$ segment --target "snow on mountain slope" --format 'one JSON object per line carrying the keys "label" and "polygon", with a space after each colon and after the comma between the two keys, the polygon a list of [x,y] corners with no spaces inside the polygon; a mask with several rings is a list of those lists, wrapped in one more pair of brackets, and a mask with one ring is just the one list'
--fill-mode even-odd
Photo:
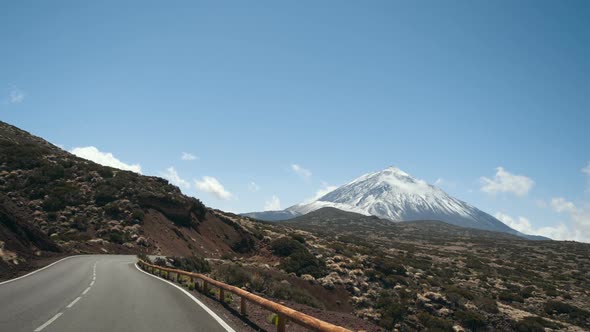
{"label": "snow on mountain slope", "polygon": [[454,225],[523,235],[490,215],[474,207],[467,203],[450,196],[440,189],[423,181],[415,178],[395,167],[389,167],[382,171],[366,174],[342,186],[312,202],[295,205],[282,211],[271,211],[245,214],[252,217],[267,220],[285,220],[317,210],[324,207],[333,207],[341,210],[374,216],[395,221],[426,220],[440,220]]}

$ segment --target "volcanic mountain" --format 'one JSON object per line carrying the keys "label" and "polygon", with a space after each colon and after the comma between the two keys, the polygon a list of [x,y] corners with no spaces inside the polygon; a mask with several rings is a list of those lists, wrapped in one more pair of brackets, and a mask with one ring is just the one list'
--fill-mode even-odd
{"label": "volcanic mountain", "polygon": [[525,236],[492,216],[467,203],[453,197],[437,187],[415,178],[395,167],[389,167],[382,171],[366,174],[330,192],[314,201],[295,205],[281,211],[270,211],[250,213],[245,214],[250,217],[271,221],[286,220],[326,207],[331,207],[346,211],[375,216],[393,221],[436,220],[459,226],[501,232]]}

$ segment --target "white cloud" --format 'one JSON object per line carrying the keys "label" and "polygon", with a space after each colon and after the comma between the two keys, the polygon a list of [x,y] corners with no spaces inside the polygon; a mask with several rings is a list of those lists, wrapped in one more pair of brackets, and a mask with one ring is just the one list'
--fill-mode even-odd
{"label": "white cloud", "polygon": [[214,195],[220,199],[227,200],[231,199],[233,195],[223,187],[223,186],[216,178],[208,176],[204,176],[201,181],[195,180],[195,185],[198,190],[210,193]]}
{"label": "white cloud", "polygon": [[273,195],[269,201],[268,199],[265,203],[264,207],[264,211],[276,211],[281,209],[280,198],[275,195]]}
{"label": "white cloud", "polygon": [[8,94],[6,101],[7,104],[18,104],[24,101],[25,97],[26,96],[24,92],[16,87],[12,87]]}
{"label": "white cloud", "polygon": [[89,146],[85,147],[75,147],[69,152],[77,156],[97,163],[102,165],[135,172],[141,174],[141,168],[140,164],[127,164],[121,161],[115,157],[112,153],[106,152],[102,152],[93,146]]}
{"label": "white cloud", "polygon": [[503,192],[512,193],[518,196],[525,196],[531,189],[534,185],[534,181],[530,178],[523,175],[515,175],[508,172],[502,167],[497,167],[494,179],[490,179],[485,177],[481,177],[480,180],[482,184],[481,191],[491,194],[495,194],[499,192]]}
{"label": "white cloud", "polygon": [[[510,227],[525,234],[538,235],[544,236],[556,240],[566,240],[584,242],[590,242],[590,207],[583,209],[579,209],[575,208],[572,210],[570,205],[566,204],[558,204],[561,212],[568,212],[570,219],[569,223],[560,222],[559,224],[552,226],[546,226],[538,228],[534,227],[527,218],[523,217],[514,218],[502,212],[497,212],[494,216],[501,221]],[[565,209],[560,209],[565,206]]]}
{"label": "white cloud", "polygon": [[441,178],[437,178],[437,179],[434,183],[435,186],[439,187],[454,188],[456,187],[456,183],[448,181],[447,179]]}
{"label": "white cloud", "polygon": [[322,182],[321,187],[316,191],[315,195],[311,198],[309,198],[304,201],[305,203],[309,203],[314,201],[320,198],[330,192],[338,188],[338,186],[333,186],[329,185],[325,182]]}
{"label": "white cloud", "polygon": [[182,152],[181,159],[187,161],[197,160],[198,158],[197,156],[190,153],[184,152]]}
{"label": "white cloud", "polygon": [[260,186],[256,183],[252,181],[248,185],[248,190],[251,192],[258,192],[260,190]]}
{"label": "white cloud", "polygon": [[521,216],[516,219],[502,212],[498,212],[493,216],[508,226],[520,232],[527,234],[532,234],[535,232],[528,219]]}
{"label": "white cloud", "polygon": [[556,197],[558,198],[552,198],[551,202],[551,206],[553,210],[559,213],[563,212],[570,213],[575,213],[577,210],[575,206],[572,202],[570,202],[561,197]]}
{"label": "white cloud", "polygon": [[160,176],[166,179],[171,183],[179,187],[186,189],[190,188],[190,183],[180,177],[174,167],[168,167],[165,172],[160,172]]}
{"label": "white cloud", "polygon": [[297,164],[292,164],[290,169],[303,179],[307,181],[308,180],[311,178],[312,174],[312,173],[310,170],[306,169],[301,166]]}

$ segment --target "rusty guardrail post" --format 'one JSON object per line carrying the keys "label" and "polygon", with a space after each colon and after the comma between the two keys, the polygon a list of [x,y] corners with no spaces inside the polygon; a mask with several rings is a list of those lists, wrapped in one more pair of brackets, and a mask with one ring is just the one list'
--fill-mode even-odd
{"label": "rusty guardrail post", "polygon": [[240,307],[240,311],[241,315],[246,316],[247,316],[246,299],[246,298],[242,296],[241,299]]}
{"label": "rusty guardrail post", "polygon": [[224,290],[221,288],[219,288],[219,300],[222,304],[226,302],[225,301]]}
{"label": "rusty guardrail post", "polygon": [[278,312],[277,323],[277,332],[285,332],[286,328],[286,318],[283,314],[279,313]]}

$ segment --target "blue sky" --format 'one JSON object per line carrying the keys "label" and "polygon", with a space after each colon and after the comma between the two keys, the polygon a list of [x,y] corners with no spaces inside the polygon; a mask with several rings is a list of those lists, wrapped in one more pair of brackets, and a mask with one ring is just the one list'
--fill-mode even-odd
{"label": "blue sky", "polygon": [[[142,3],[51,1],[0,2],[0,119],[23,128],[69,150],[79,147],[97,158],[108,152],[123,163],[140,165],[142,174],[172,176],[168,168],[173,167],[183,190],[214,207],[240,212],[263,210],[265,205],[284,208],[312,197],[322,188],[346,183],[360,175],[392,165],[431,183],[438,182],[444,190],[523,230],[590,242],[590,167],[590,133],[590,4],[586,1],[390,1],[204,2]],[[183,151],[196,156],[196,160],[181,160]]]}

